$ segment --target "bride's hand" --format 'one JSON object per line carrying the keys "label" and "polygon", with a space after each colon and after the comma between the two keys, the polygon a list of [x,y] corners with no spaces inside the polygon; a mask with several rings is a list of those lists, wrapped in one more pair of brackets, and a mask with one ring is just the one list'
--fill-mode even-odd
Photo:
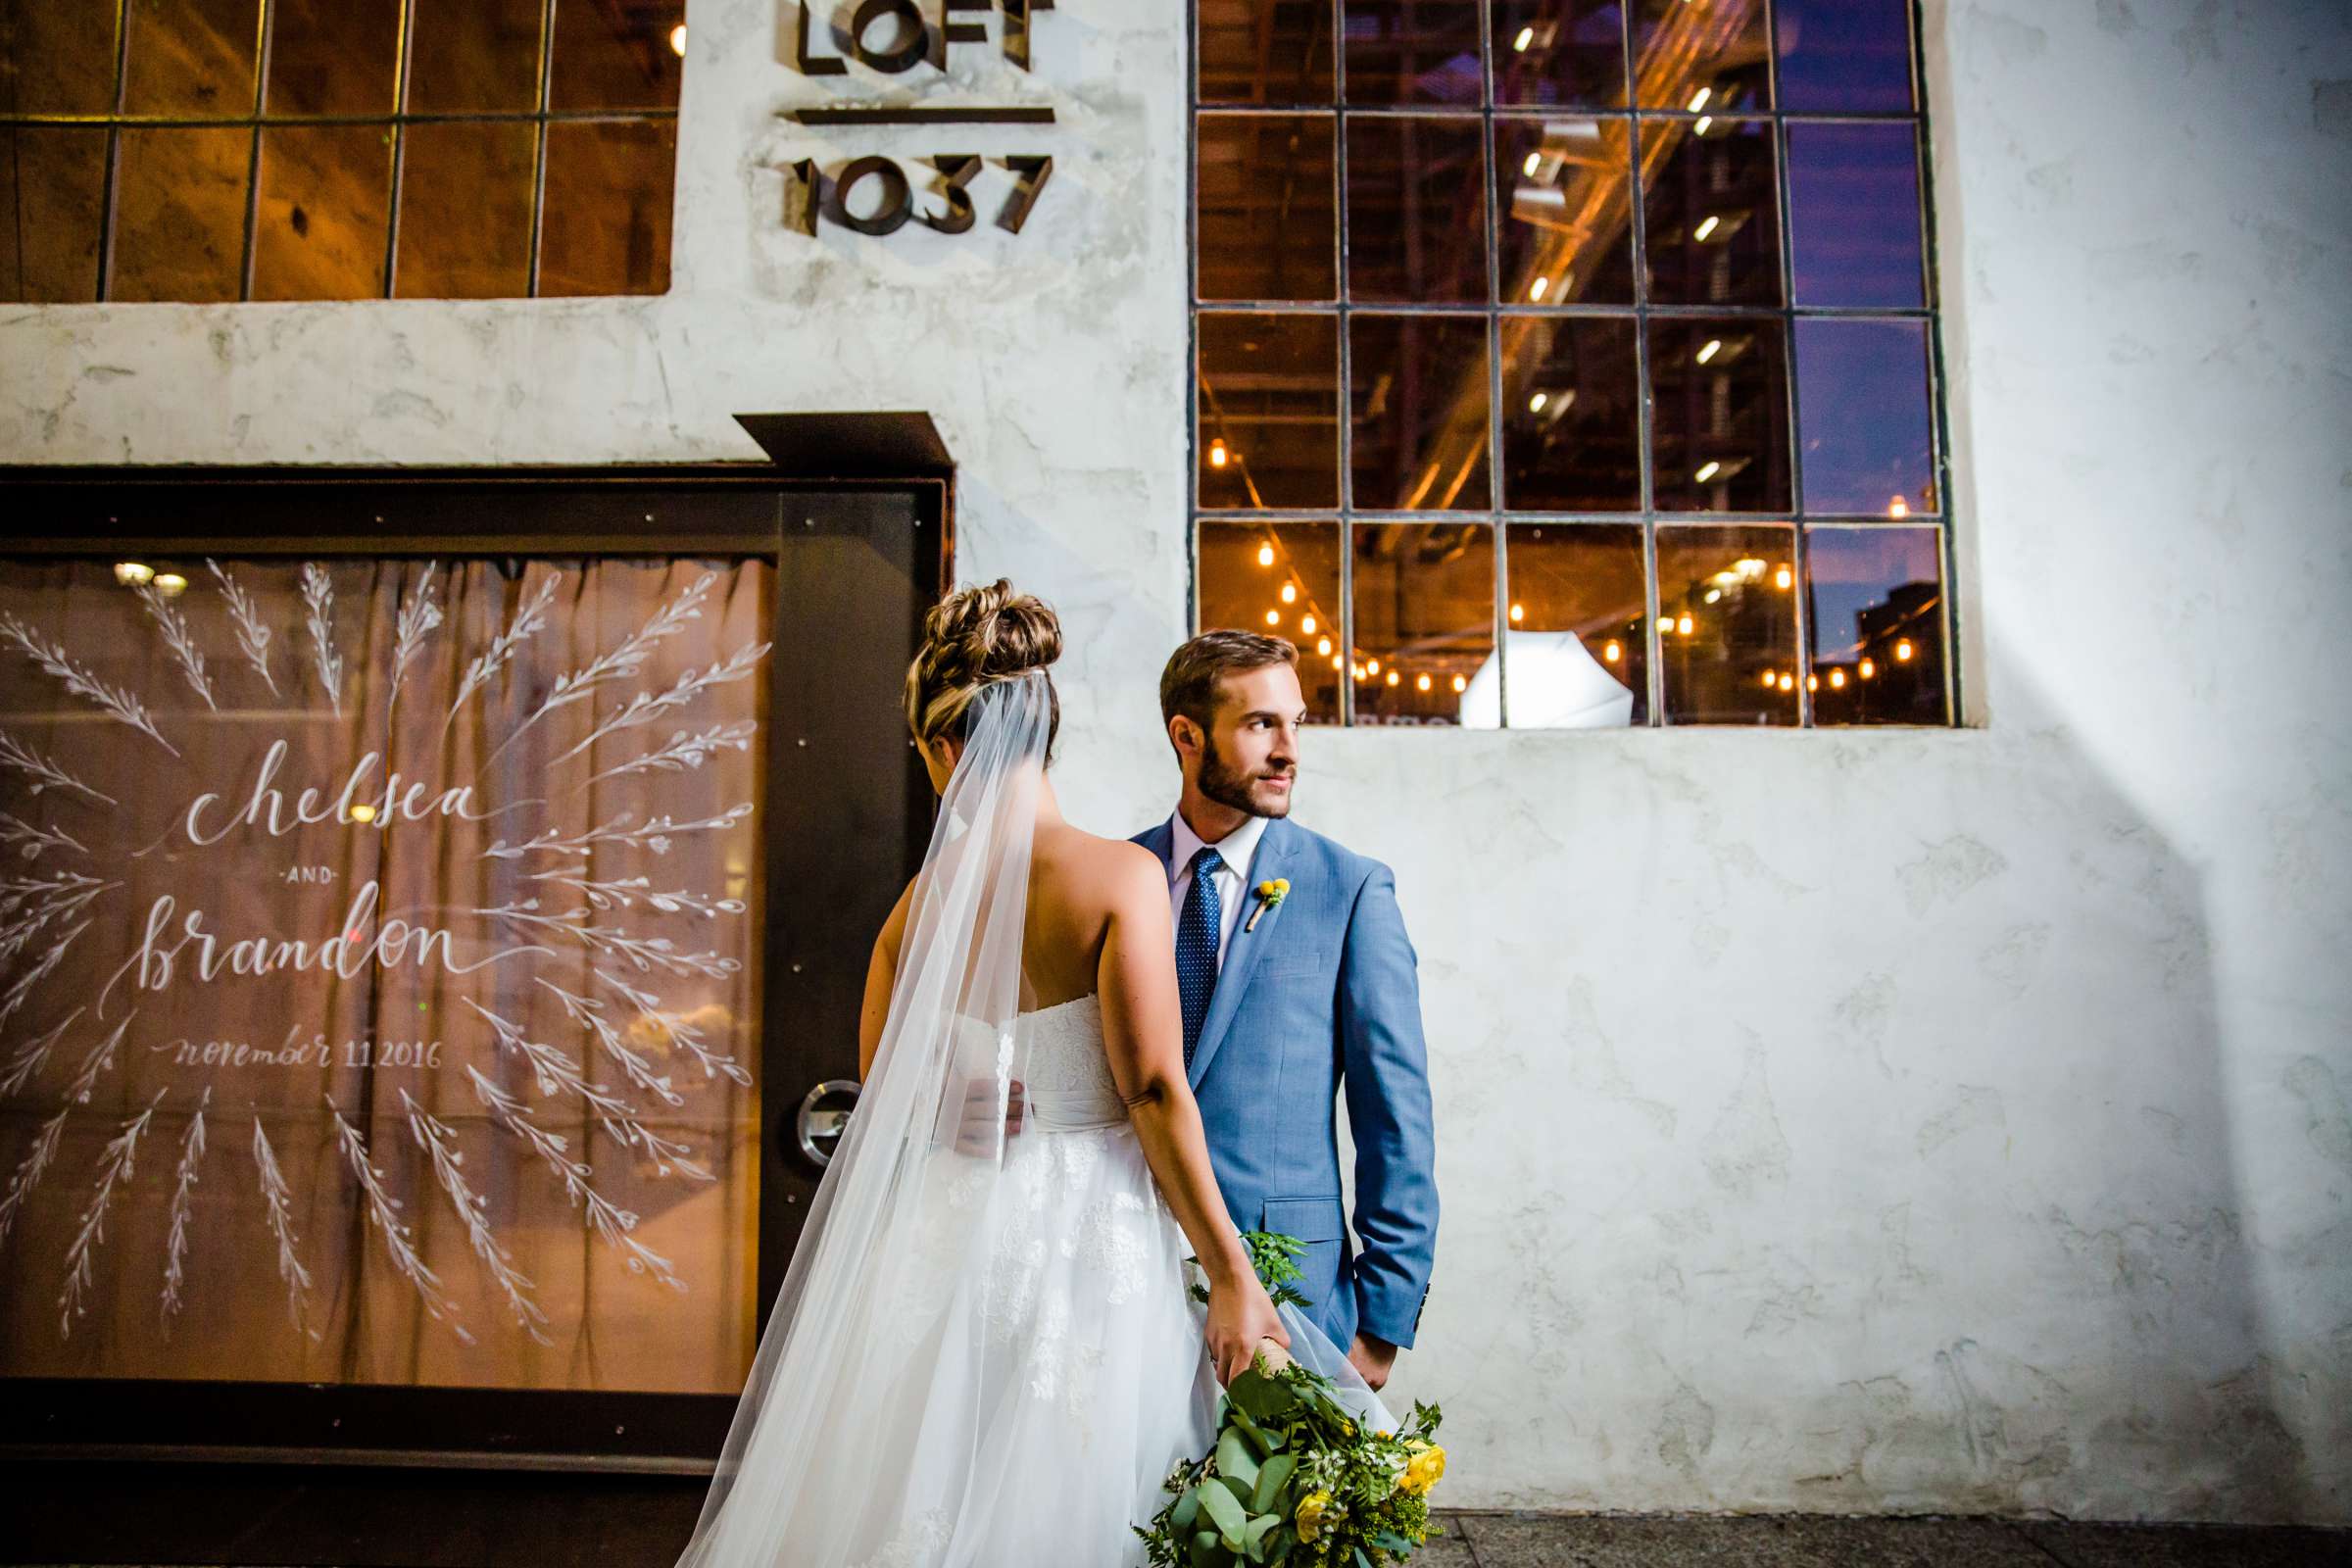
{"label": "bride's hand", "polygon": [[1207,1340],[1220,1384],[1227,1385],[1250,1366],[1262,1340],[1270,1340],[1288,1350],[1290,1339],[1265,1289],[1253,1273],[1245,1273],[1231,1283],[1211,1286],[1208,1307]]}

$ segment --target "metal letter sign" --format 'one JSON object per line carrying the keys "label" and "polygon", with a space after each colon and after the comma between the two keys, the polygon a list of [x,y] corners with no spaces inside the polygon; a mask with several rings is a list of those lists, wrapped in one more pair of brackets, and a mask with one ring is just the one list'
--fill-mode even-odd
{"label": "metal letter sign", "polygon": [[[1007,61],[1024,72],[1030,70],[1034,15],[1053,9],[1054,0],[939,0],[936,20],[920,0],[802,0],[797,4],[796,64],[809,77],[846,75],[850,58],[879,74],[898,76],[925,66],[944,73],[951,47],[987,44],[986,24],[956,18],[973,13],[1000,12],[1000,48]],[[866,235],[888,235],[913,218],[940,234],[965,234],[977,223],[973,187],[989,159],[971,152],[941,152],[911,163],[881,155],[853,156],[830,171],[815,158],[795,159],[789,165],[791,225],[813,237],[822,220]],[[804,125],[1054,123],[1053,107],[1021,105],[939,108],[904,103],[785,110],[784,117]],[[1013,178],[993,219],[997,226],[1018,234],[1054,172],[1051,156],[1011,154],[994,160]],[[937,186],[947,205],[939,211],[917,211],[914,199],[917,178],[925,190]],[[821,3],[829,6],[822,25],[833,52],[818,53],[814,13]],[[859,215],[850,206],[853,195],[872,208]]]}

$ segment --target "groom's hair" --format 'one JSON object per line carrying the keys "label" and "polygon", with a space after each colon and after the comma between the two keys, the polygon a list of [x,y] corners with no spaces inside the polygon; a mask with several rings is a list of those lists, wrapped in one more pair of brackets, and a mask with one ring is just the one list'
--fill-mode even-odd
{"label": "groom's hair", "polygon": [[1176,649],[1163,669],[1159,689],[1164,725],[1181,712],[1207,733],[1217,705],[1219,681],[1227,674],[1239,674],[1280,663],[1297,664],[1298,650],[1289,640],[1239,629],[1217,629],[1201,633]]}

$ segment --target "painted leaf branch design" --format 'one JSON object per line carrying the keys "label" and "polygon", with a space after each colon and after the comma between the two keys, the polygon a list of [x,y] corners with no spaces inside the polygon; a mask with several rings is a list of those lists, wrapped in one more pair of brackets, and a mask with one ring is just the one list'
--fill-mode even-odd
{"label": "painted leaf branch design", "polygon": [[127,1183],[132,1176],[136,1146],[169,1089],[159,1091],[144,1110],[124,1123],[103,1152],[93,1192],[67,1254],[66,1282],[59,1299],[61,1339],[70,1337],[74,1319],[87,1314],[84,1297],[92,1286],[94,1254],[104,1241],[104,1221],[118,1185]]}
{"label": "painted leaf branch design", "polygon": [[362,1193],[367,1218],[376,1229],[396,1271],[411,1283],[429,1316],[448,1323],[455,1335],[465,1344],[474,1344],[473,1336],[457,1320],[457,1309],[437,1275],[416,1251],[409,1223],[400,1215],[401,1200],[385,1191],[380,1170],[371,1163],[366,1144],[329,1096],[325,1098],[333,1121],[337,1145]]}
{"label": "painted leaf branch design", "polygon": [[13,614],[0,614],[0,637],[33,660],[45,672],[62,682],[70,693],[90,702],[120,721],[150,737],[175,757],[180,755],[156,727],[154,717],[131,692],[103,682],[85,666],[74,662],[61,645],[46,639]]}
{"label": "painted leaf branch design", "polygon": [[316,672],[330,701],[332,711],[339,717],[343,667],[343,661],[335,646],[332,620],[333,589],[331,578],[323,567],[316,564],[304,564],[300,576],[301,593],[307,608],[306,628],[312,640]]}
{"label": "painted leaf branch design", "polygon": [[205,1151],[204,1111],[209,1104],[211,1087],[207,1085],[182,1138],[173,1190],[168,1212],[167,1262],[161,1299],[162,1317],[167,1327],[182,1308],[181,1289],[184,1282],[184,1262],[189,1246],[188,1223],[197,1172]]}
{"label": "painted leaf branch design", "polygon": [[618,646],[580,668],[560,674],[541,703],[517,724],[490,755],[494,760],[544,715],[590,698],[598,686],[638,674],[660,642],[684,630],[690,622],[700,618],[700,606],[717,580],[716,572],[706,572],[670,601],[658,609],[645,624]]}
{"label": "painted leaf branch design", "polygon": [[52,759],[40,753],[4,731],[0,731],[0,765],[26,775],[31,780],[25,792],[35,797],[52,788],[77,792],[97,802],[112,806],[120,803],[69,773]]}
{"label": "painted leaf branch design", "polygon": [[551,573],[527,596],[507,629],[494,638],[489,647],[468,664],[444,725],[445,732],[466,702],[483,687],[513,659],[516,651],[542,628],[560,579]]}
{"label": "painted leaf branch design", "polygon": [[585,1206],[587,1220],[608,1244],[622,1254],[630,1271],[644,1273],[678,1292],[685,1293],[689,1286],[676,1275],[670,1260],[648,1248],[631,1236],[640,1216],[605,1199],[587,1180],[594,1173],[589,1163],[568,1157],[565,1137],[537,1126],[526,1108],[468,1063],[465,1069],[477,1097],[499,1122],[533,1151],[556,1172],[572,1203]]}
{"label": "painted leaf branch design", "polygon": [[486,1214],[487,1200],[473,1191],[462,1172],[463,1154],[456,1149],[454,1132],[423,1109],[404,1088],[398,1093],[414,1139],[427,1152],[437,1180],[465,1226],[469,1246],[507,1300],[517,1326],[538,1344],[552,1344],[541,1328],[548,1320],[532,1296],[533,1282],[516,1268],[508,1250],[498,1241]]}
{"label": "painted leaf branch design", "polygon": [[152,580],[135,585],[134,591],[146,612],[159,627],[167,646],[189,685],[210,709],[217,710],[201,652],[197,649],[185,619],[163,591]]}
{"label": "painted leaf branch design", "polygon": [[258,673],[273,699],[280,695],[267,660],[273,632],[264,619],[255,601],[218,562],[208,558],[207,566],[220,588],[235,629],[239,650],[249,665]]}
{"label": "painted leaf branch design", "polygon": [[704,691],[744,679],[753,674],[772,645],[760,643],[748,645],[703,670],[686,672],[673,686],[659,694],[639,694],[592,729],[589,735],[554,760],[560,762],[586,751],[608,733],[650,723],[686,706]]}

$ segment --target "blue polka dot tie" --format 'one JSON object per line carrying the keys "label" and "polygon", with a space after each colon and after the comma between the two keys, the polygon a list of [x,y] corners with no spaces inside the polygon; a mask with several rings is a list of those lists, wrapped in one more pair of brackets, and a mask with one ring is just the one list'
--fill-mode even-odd
{"label": "blue polka dot tie", "polygon": [[1218,973],[1218,955],[1222,924],[1220,899],[1213,873],[1223,860],[1214,847],[1202,846],[1190,862],[1192,889],[1179,920],[1175,952],[1183,1025],[1184,1062],[1189,1072],[1205,1019]]}

